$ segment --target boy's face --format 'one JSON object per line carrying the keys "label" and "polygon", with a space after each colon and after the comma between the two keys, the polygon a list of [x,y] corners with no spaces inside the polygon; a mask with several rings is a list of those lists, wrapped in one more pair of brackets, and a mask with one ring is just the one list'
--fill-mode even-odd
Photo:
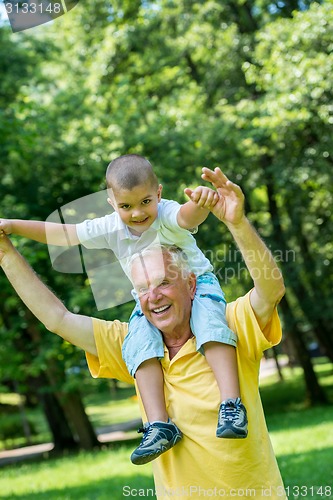
{"label": "boy's face", "polygon": [[158,204],[161,199],[162,185],[159,185],[158,188],[144,184],[136,186],[132,190],[122,189],[112,190],[108,199],[108,201],[119,215],[121,219],[128,227],[131,232],[136,235],[140,235],[149,228],[156,219],[158,214]]}

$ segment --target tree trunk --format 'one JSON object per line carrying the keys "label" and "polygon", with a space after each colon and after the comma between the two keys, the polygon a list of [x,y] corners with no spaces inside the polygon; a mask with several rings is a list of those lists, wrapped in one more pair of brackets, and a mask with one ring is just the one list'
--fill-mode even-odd
{"label": "tree trunk", "polygon": [[80,445],[80,448],[87,450],[91,450],[102,445],[98,440],[92,425],[85,411],[81,396],[78,392],[73,393],[58,393],[57,396],[72,427],[76,435]]}
{"label": "tree trunk", "polygon": [[[314,301],[325,303],[325,297],[319,298],[318,294],[312,298],[307,289],[303,284],[297,268],[297,263],[286,260],[283,264],[285,271],[284,276],[287,287],[292,290],[298,302],[300,309],[311,326],[313,331],[320,343],[325,348],[325,353],[333,363],[333,341],[331,328],[327,328],[324,322],[315,314]],[[286,256],[292,254],[291,250],[288,246],[281,226],[279,214],[275,199],[273,180],[270,174],[266,173],[266,181],[269,206],[273,228],[273,236],[275,243],[280,251]],[[320,290],[320,287],[315,287],[317,292]],[[304,241],[301,246],[304,246]]]}
{"label": "tree trunk", "polygon": [[280,382],[281,381],[285,380],[284,379],[280,364],[279,365],[278,355],[276,347],[274,347],[272,348],[273,354],[273,356],[276,366]]}
{"label": "tree trunk", "polygon": [[73,449],[77,449],[78,445],[68,424],[66,416],[54,393],[46,388],[49,386],[47,378],[44,373],[40,373],[39,376],[32,379],[30,385],[34,387],[39,401],[42,407],[51,431],[55,448],[59,451]]}
{"label": "tree trunk", "polygon": [[[63,410],[67,425],[72,431],[76,439],[76,444],[83,449],[90,450],[100,445],[92,425],[85,411],[79,392],[65,392],[61,389],[66,381],[66,376],[63,367],[56,358],[50,358],[45,372],[48,380],[47,384],[51,389],[57,399],[59,404]],[[26,314],[28,324],[27,329],[33,341],[38,345],[41,343],[40,332],[35,326],[33,318],[29,310]]]}
{"label": "tree trunk", "polygon": [[251,2],[246,0],[240,3],[233,1],[228,1],[227,4],[230,9],[232,19],[238,27],[240,33],[253,33],[258,30],[258,25],[256,20],[254,16],[253,17]]}
{"label": "tree trunk", "polygon": [[31,445],[31,439],[32,435],[31,428],[26,412],[26,407],[23,401],[22,395],[18,385],[17,381],[13,381],[13,386],[15,391],[19,396],[19,402],[18,404],[24,433],[27,445]]}
{"label": "tree trunk", "polygon": [[[287,211],[292,220],[292,226],[298,243],[301,251],[303,262],[303,266],[305,270],[308,283],[308,288],[304,287],[300,292],[306,292],[307,296],[302,295],[303,299],[300,304],[302,311],[309,323],[313,326],[313,330],[326,354],[333,363],[333,339],[331,326],[333,319],[331,305],[328,294],[331,293],[327,290],[323,291],[321,278],[316,275],[316,263],[309,248],[308,242],[304,234],[301,215],[299,207],[293,207],[287,200]],[[323,311],[325,311],[326,318],[323,318]],[[307,307],[308,303],[310,307]]]}
{"label": "tree trunk", "polygon": [[282,309],[283,315],[287,325],[288,333],[295,347],[295,353],[303,370],[306,387],[306,395],[307,399],[311,405],[320,404],[327,404],[328,402],[326,395],[319,383],[311,361],[310,355],[303,340],[302,332],[298,328],[296,320],[286,297],[284,297],[281,302],[279,307]]}
{"label": "tree trunk", "polygon": [[[49,384],[45,372],[41,371],[37,376],[28,378],[27,382],[29,386],[29,390],[34,392],[42,408],[52,434],[54,445],[57,450],[74,449],[78,447],[67,421],[67,419],[54,393],[49,388]],[[33,334],[30,328],[30,324],[28,321],[28,327],[22,330],[19,338],[14,340],[15,348],[23,355],[25,359],[31,359],[32,346],[31,342],[35,343],[38,329],[34,329]],[[2,314],[3,322],[8,330],[12,329],[10,318],[10,314],[7,310]],[[39,349],[39,344],[36,342],[36,348]],[[16,379],[13,384],[17,384]]]}
{"label": "tree trunk", "polygon": [[65,413],[71,427],[78,440],[80,447],[86,450],[90,450],[101,445],[97,439],[97,437],[92,425],[86,413],[79,391],[63,391],[62,388],[65,382],[66,377],[61,365],[54,359],[50,359],[48,364],[47,375],[51,386],[59,389],[55,389],[56,396]]}

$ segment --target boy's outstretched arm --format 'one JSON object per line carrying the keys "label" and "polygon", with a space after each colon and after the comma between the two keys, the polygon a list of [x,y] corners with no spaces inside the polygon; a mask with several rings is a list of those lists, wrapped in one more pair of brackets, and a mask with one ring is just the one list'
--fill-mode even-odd
{"label": "boy's outstretched arm", "polygon": [[186,195],[191,199],[181,206],[178,214],[177,221],[180,227],[190,230],[196,227],[206,220],[210,210],[215,206],[219,198],[217,193],[211,188],[203,186],[199,186],[193,190],[187,187],[184,191]]}
{"label": "boy's outstretched arm", "polygon": [[77,236],[76,228],[75,224],[62,224],[40,221],[36,221],[13,219],[0,219],[0,231],[3,231],[6,235],[14,234],[43,243],[58,246],[71,246],[78,245],[80,242]]}

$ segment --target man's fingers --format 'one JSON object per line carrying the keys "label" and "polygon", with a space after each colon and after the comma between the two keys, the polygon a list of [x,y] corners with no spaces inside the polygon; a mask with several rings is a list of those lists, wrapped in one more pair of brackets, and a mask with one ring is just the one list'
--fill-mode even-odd
{"label": "man's fingers", "polygon": [[202,170],[202,178],[207,181],[210,182],[217,188],[225,187],[226,183],[227,183],[228,179],[218,166],[213,171],[205,167]]}
{"label": "man's fingers", "polygon": [[229,180],[228,180],[226,184],[226,187],[232,190],[237,196],[241,197],[245,196],[243,194],[243,192],[239,185],[236,184]]}
{"label": "man's fingers", "polygon": [[211,182],[221,195],[228,196],[234,193],[238,197],[242,197],[243,193],[240,187],[236,184],[229,180],[225,174],[221,170],[218,166],[213,171],[205,167],[201,170],[203,171],[202,178],[207,181]]}
{"label": "man's fingers", "polygon": [[228,182],[228,178],[227,177],[222,171],[219,167],[216,167],[214,170],[215,175],[225,183]]}

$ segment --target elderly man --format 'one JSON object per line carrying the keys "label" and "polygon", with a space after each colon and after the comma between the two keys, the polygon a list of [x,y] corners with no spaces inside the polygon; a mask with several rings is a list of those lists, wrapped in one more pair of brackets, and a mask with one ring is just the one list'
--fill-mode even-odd
{"label": "elderly man", "polygon": [[[227,305],[227,317],[230,328],[238,335],[237,354],[241,394],[247,408],[249,417],[249,432],[246,440],[220,440],[215,437],[216,411],[219,406],[219,392],[215,378],[203,355],[197,352],[190,326],[191,303],[195,290],[195,277],[184,265],[177,249],[151,249],[133,261],[132,270],[133,283],[139,293],[142,312],[162,333],[165,347],[164,357],[161,361],[164,375],[164,391],[170,417],[182,429],[183,439],[179,444],[154,461],[153,468],[157,498],[178,497],[200,498],[208,496],[230,496],[279,499],[286,498],[282,481],[268,434],[258,388],[258,373],[263,351],[281,340],[281,329],[276,307],[284,293],[283,280],[271,254],[249,222],[244,213],[244,199],[241,189],[233,183],[217,168],[214,172],[205,168],[203,178],[214,185],[219,195],[219,200],[212,212],[226,224],[241,252],[254,282],[251,292]],[[3,234],[0,239],[1,266],[15,289],[25,303],[46,328],[85,350],[91,374],[95,377],[110,377],[133,383],[121,355],[122,344],[127,331],[127,324],[116,321],[109,322],[71,313],[42,283]]]}

